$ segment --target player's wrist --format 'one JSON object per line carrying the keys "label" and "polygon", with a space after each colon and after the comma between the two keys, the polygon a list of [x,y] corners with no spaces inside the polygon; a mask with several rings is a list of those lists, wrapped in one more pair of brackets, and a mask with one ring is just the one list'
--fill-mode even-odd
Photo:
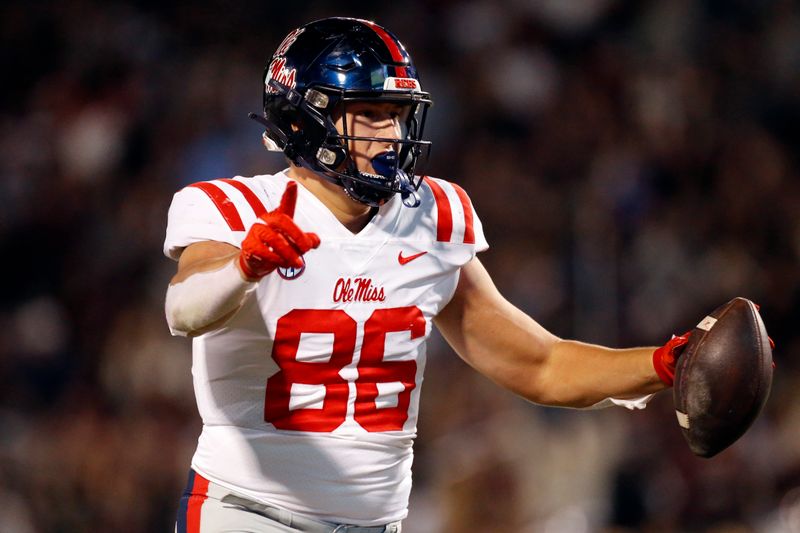
{"label": "player's wrist", "polygon": [[652,361],[655,371],[662,383],[668,387],[672,387],[674,383],[675,368],[674,363],[670,364],[664,362],[664,356],[663,352],[666,347],[662,346],[654,351],[652,357]]}
{"label": "player's wrist", "polygon": [[652,358],[653,366],[658,376],[667,387],[671,387],[674,385],[675,373],[677,361],[688,342],[691,332],[687,332],[682,335],[673,335],[669,341],[654,351]]}
{"label": "player's wrist", "polygon": [[243,249],[235,263],[238,271],[243,281],[248,282],[256,282],[271,272],[275,269],[275,265],[270,264],[266,264],[254,255],[246,253]]}

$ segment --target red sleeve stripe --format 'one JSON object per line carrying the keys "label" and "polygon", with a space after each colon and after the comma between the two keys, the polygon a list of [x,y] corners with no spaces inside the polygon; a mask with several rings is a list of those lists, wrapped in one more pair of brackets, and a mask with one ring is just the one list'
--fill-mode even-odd
{"label": "red sleeve stripe", "polygon": [[207,194],[219,211],[232,231],[244,231],[244,226],[235,206],[224,191],[220,187],[208,182],[198,182],[189,186],[198,188]]}
{"label": "red sleeve stripe", "polygon": [[424,180],[432,190],[437,208],[437,241],[445,242],[449,242],[452,235],[453,223],[451,206],[446,194],[439,184],[429,177],[424,177]]}
{"label": "red sleeve stripe", "polygon": [[464,237],[464,244],[475,244],[475,238],[473,224],[474,215],[470,200],[466,192],[458,185],[454,183],[451,183],[456,192],[463,207],[465,224]]}
{"label": "red sleeve stripe", "polygon": [[220,180],[236,188],[244,197],[255,213],[256,217],[260,217],[267,212],[266,208],[252,190],[247,187],[244,183],[230,178],[225,178]]}
{"label": "red sleeve stripe", "polygon": [[190,495],[188,499],[186,518],[186,533],[200,533],[201,517],[202,506],[207,497],[209,481],[200,475],[195,473],[193,487]]}
{"label": "red sleeve stripe", "polygon": [[[405,63],[406,61],[396,41],[380,26],[368,20],[359,20],[373,30],[382,40],[387,47],[393,60],[399,63]],[[399,67],[395,67],[396,75],[398,77],[406,77],[408,76],[406,67],[401,66]]]}

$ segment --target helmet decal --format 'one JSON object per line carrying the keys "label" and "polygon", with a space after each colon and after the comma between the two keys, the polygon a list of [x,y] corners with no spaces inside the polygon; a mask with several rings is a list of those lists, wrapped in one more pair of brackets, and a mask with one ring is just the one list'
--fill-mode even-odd
{"label": "helmet decal", "polygon": [[291,46],[304,31],[304,28],[298,28],[289,33],[284,39],[278,47],[265,73],[265,91],[275,93],[277,90],[270,86],[269,81],[273,79],[293,90],[296,85],[296,68],[286,68],[287,61],[285,55]]}
{"label": "helmet decal", "polygon": [[302,28],[298,28],[289,33],[284,39],[278,47],[274,55],[275,56],[284,56],[287,52],[291,46],[303,32],[306,29]]}
{"label": "helmet decal", "polygon": [[287,59],[284,57],[275,57],[270,64],[267,70],[265,81],[265,90],[270,93],[276,94],[277,90],[269,84],[270,80],[274,80],[287,87],[293,90],[296,86],[296,68],[287,68],[286,65]]}
{"label": "helmet decal", "polygon": [[384,90],[402,90],[421,91],[419,81],[413,78],[405,78],[387,77],[384,83]]}

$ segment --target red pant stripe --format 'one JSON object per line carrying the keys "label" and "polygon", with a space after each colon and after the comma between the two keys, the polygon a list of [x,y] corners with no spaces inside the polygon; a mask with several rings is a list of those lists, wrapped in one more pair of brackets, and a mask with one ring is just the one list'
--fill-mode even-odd
{"label": "red pant stripe", "polygon": [[194,484],[193,489],[188,502],[186,518],[186,526],[187,533],[200,533],[200,528],[201,512],[202,506],[207,497],[209,481],[198,474],[195,474]]}

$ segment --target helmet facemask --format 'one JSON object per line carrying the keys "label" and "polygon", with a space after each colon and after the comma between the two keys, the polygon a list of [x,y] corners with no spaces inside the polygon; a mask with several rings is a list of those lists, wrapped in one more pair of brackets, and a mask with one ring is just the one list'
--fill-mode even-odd
{"label": "helmet facemask", "polygon": [[[319,113],[324,121],[327,135],[310,164],[306,166],[343,186],[347,194],[357,201],[373,206],[382,205],[395,194],[400,193],[404,204],[411,207],[419,206],[419,199],[416,192],[423,178],[414,175],[414,170],[421,156],[427,157],[430,149],[430,141],[420,141],[429,103],[422,98],[411,96],[365,97],[361,95],[348,95],[340,90],[331,98],[335,111],[327,114]],[[401,133],[398,138],[357,135],[350,128],[347,118],[349,107],[358,102],[377,103],[387,102],[399,104],[405,108],[400,124]],[[381,143],[387,146],[386,150],[371,158],[371,163],[374,173],[359,170],[351,147],[356,141]],[[341,131],[335,127],[336,118],[341,118]],[[316,94],[316,89],[309,89],[309,93]]]}

